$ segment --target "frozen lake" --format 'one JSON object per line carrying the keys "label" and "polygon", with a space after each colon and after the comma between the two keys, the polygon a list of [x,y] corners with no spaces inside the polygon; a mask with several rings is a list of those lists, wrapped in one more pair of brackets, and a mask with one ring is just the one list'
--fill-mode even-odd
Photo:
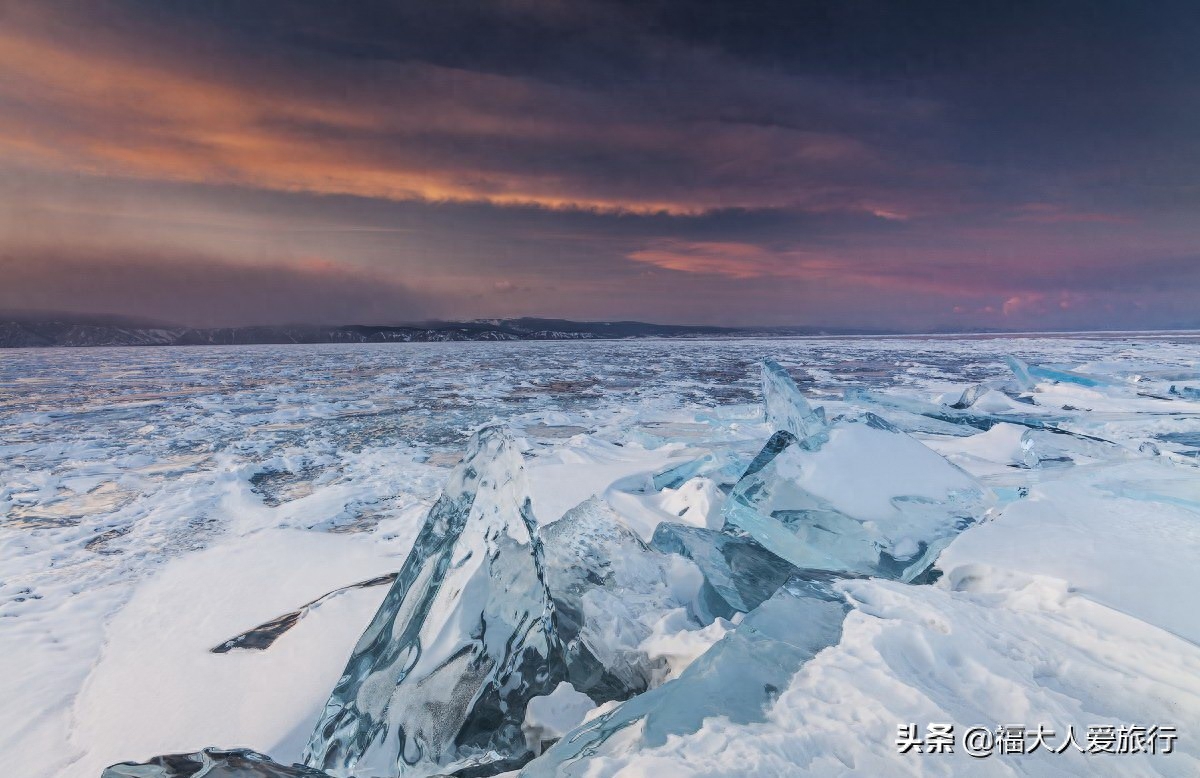
{"label": "frozen lake", "polygon": [[[383,589],[347,595],[330,628],[344,634],[274,660],[189,654],[334,588],[396,570],[470,432],[489,421],[509,424],[525,449],[538,519],[549,523],[589,494],[609,495],[631,476],[652,474],[714,444],[761,432],[758,362],[769,357],[786,367],[812,402],[831,414],[866,406],[998,491],[1007,505],[997,520],[965,532],[943,557],[1063,581],[1106,614],[1061,629],[1094,629],[1125,617],[1148,632],[1128,632],[1149,670],[1133,707],[1088,710],[1103,694],[1082,699],[1066,677],[1046,686],[1059,696],[1075,694],[1075,707],[1040,708],[1019,668],[992,669],[989,712],[1004,709],[1002,682],[1036,711],[1103,718],[1173,715],[1179,727],[1200,721],[1200,613],[1181,593],[1200,581],[1194,569],[1200,536],[1200,339],[1187,335],[1099,337],[609,341],[0,351],[0,749],[11,775],[94,776],[111,761],[212,745],[250,745],[276,755],[304,744],[315,698],[322,700]],[[1041,381],[1028,400],[985,409],[999,420],[1040,416],[1100,444],[1029,465],[998,428],[987,431],[926,410],[949,407],[972,384],[1012,381],[1007,355],[1097,381]],[[792,765],[786,732],[805,727],[804,748],[815,774],[829,774],[842,734],[823,740],[811,724],[823,714],[784,694],[774,720],[780,731],[758,726],[755,743]],[[1038,630],[1018,603],[993,620],[983,604],[973,611],[943,585],[937,592],[959,637],[974,630]],[[1200,753],[1194,731],[1172,761],[1128,761],[1129,774],[1189,774]],[[311,671],[319,661],[326,675],[283,698],[292,709],[274,724],[249,725],[280,704],[269,691]],[[857,618],[895,621],[917,605],[898,605],[877,592],[860,591]],[[931,692],[894,714],[973,719],[984,713],[953,708]],[[243,689],[242,713],[224,717],[220,702],[189,703],[197,685]],[[680,500],[628,508],[635,523],[715,508]],[[176,635],[158,662],[150,636],[139,660],[122,654],[142,630]],[[935,670],[890,667],[893,680],[938,687]],[[838,687],[861,705],[893,694],[885,678],[871,688]],[[894,723],[888,714],[878,743],[861,744],[890,759]],[[191,711],[166,722],[158,694]],[[1026,658],[1037,671],[1054,675],[1055,655]],[[1082,666],[1096,657],[1073,643],[1062,651]],[[717,731],[692,737],[730,743],[748,734]],[[1090,525],[1101,505],[1120,508],[1102,528]],[[994,650],[1008,661],[1023,650],[1019,641]],[[1021,762],[1035,774],[1068,762]],[[1165,701],[1155,696],[1160,683],[1181,684]],[[227,593],[212,581],[217,568],[228,571]]]}

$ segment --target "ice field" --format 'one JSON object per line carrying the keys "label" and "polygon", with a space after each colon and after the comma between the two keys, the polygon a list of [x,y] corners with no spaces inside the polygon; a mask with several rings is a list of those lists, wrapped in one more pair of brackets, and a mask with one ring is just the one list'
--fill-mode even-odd
{"label": "ice field", "polygon": [[[532,776],[835,775],[1200,775],[1200,336],[1117,334],[1088,337],[1025,337],[472,343],[328,346],[14,350],[0,353],[0,754],[5,776],[98,778],[108,765],[209,748],[245,748],[343,776],[424,775],[470,768]],[[1051,743],[1029,754],[899,753],[899,726],[1053,728]],[[1072,727],[1084,752],[1095,726],[1176,728],[1157,753],[1053,753]]]}

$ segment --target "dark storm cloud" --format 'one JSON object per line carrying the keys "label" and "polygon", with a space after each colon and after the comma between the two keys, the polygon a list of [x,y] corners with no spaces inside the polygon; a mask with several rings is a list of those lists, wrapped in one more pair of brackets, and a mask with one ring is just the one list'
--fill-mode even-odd
{"label": "dark storm cloud", "polygon": [[[163,267],[209,266],[252,287],[295,268],[298,299],[263,309],[285,320],[307,315],[306,288],[327,283],[330,315],[352,312],[373,278],[399,301],[407,288],[429,296],[431,315],[542,314],[747,323],[869,322],[876,326],[1146,325],[1177,321],[1196,297],[1200,163],[1199,11],[1191,4],[1076,3],[645,2],[219,2],[168,4],[138,0],[7,4],[0,11],[0,191],[0,247],[13,262],[35,255],[70,267],[123,267],[117,256],[164,257]],[[228,324],[249,309],[239,303],[210,316]],[[74,309],[91,304],[81,286]]]}

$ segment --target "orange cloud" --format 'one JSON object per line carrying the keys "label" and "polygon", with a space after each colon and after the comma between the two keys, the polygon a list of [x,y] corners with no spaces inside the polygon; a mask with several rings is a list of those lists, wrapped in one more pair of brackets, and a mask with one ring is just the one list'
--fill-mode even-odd
{"label": "orange cloud", "polygon": [[895,282],[884,273],[868,270],[859,262],[836,255],[797,249],[776,250],[754,244],[721,241],[699,242],[660,240],[645,248],[627,254],[631,260],[668,270],[692,274],[713,275],[736,279],[771,278],[798,280],[820,280],[850,281],[889,285]]}
{"label": "orange cloud", "polygon": [[[131,62],[106,54],[83,54],[34,38],[0,31],[0,67],[8,76],[0,85],[0,95],[27,109],[0,115],[0,152],[9,159],[97,174],[207,183],[228,183],[276,190],[355,195],[387,199],[470,202],[613,211],[691,213],[700,207],[651,199],[631,200],[575,194],[551,180],[506,171],[423,169],[420,164],[394,164],[366,149],[336,140],[339,134],[401,130],[396,115],[355,104],[322,104],[317,98],[296,99]],[[443,111],[421,112],[421,130],[437,132],[442,122],[469,121],[473,133],[546,133],[520,119]],[[319,138],[286,128],[314,124],[323,130]],[[68,115],[76,121],[39,123],[38,112],[53,116]]]}
{"label": "orange cloud", "polygon": [[1064,311],[1075,306],[1083,299],[1064,292],[1052,300],[1048,293],[1027,291],[1029,283],[1040,283],[1032,259],[1027,278],[1002,271],[988,272],[987,255],[965,250],[928,249],[913,252],[877,246],[850,249],[845,247],[816,251],[794,247],[774,248],[750,243],[718,241],[698,242],[662,239],[626,255],[629,260],[666,270],[693,275],[707,275],[739,280],[764,279],[807,282],[827,288],[873,289],[888,294],[927,294],[1001,297],[1003,314],[1012,315],[1033,310],[1045,311],[1048,300]]}
{"label": "orange cloud", "polygon": [[1044,314],[1055,307],[1063,312],[1087,303],[1089,296],[1085,294],[1065,291],[1061,291],[1056,294],[1043,292],[1024,292],[1013,295],[1006,299],[1001,307],[1001,311],[1004,316],[1023,316]]}
{"label": "orange cloud", "polygon": [[664,269],[687,273],[717,275],[735,278],[752,278],[770,274],[778,268],[777,256],[763,248],[752,244],[725,242],[697,242],[661,241],[653,246],[630,253],[628,257],[632,260]]}
{"label": "orange cloud", "polygon": [[[200,66],[118,40],[66,40],[68,25],[29,11],[0,28],[0,101],[14,109],[0,113],[0,161],[96,175],[253,187],[272,190],[439,202],[469,202],[620,213],[694,215],[722,208],[798,207],[858,211],[889,219],[904,217],[899,209],[837,182],[845,167],[884,165],[873,150],[850,138],[822,132],[704,119],[705,111],[686,110],[691,118],[669,122],[637,101],[602,91],[420,63],[392,63],[373,69],[299,74],[273,73],[266,64],[239,78],[218,68]],[[811,182],[798,189],[797,177]]]}

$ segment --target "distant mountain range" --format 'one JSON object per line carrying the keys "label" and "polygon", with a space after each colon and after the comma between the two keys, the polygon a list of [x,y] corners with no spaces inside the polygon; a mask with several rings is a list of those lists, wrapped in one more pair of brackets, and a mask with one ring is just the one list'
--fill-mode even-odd
{"label": "distant mountain range", "polygon": [[630,321],[606,322],[580,322],[558,319],[525,318],[476,320],[464,322],[436,322],[395,326],[346,325],[342,326],[301,325],[218,328],[194,328],[135,322],[112,317],[59,316],[42,318],[16,317],[0,321],[0,348],[286,344],[545,340],[589,340],[658,337],[743,337],[830,334],[878,334],[868,331],[830,330],[815,328],[734,328],[707,326],[664,325]]}

